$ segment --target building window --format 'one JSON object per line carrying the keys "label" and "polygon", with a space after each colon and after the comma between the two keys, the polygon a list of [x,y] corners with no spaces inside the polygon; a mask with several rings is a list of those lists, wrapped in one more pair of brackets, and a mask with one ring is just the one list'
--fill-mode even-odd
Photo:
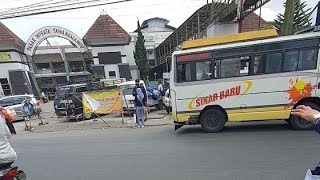
{"label": "building window", "polygon": [[0,80],[0,81],[4,95],[7,96],[11,95],[12,93],[11,94],[11,90],[8,80],[5,78],[1,79]]}
{"label": "building window", "polygon": [[50,64],[48,63],[37,63],[35,64],[36,68],[36,72],[39,74],[43,74],[52,73],[52,71],[50,67]]}
{"label": "building window", "polygon": [[149,65],[151,66],[155,66],[156,64],[155,59],[149,59]]}
{"label": "building window", "polygon": [[56,80],[57,85],[62,85],[67,84],[67,80],[66,77],[57,77]]}
{"label": "building window", "polygon": [[121,57],[121,53],[119,52],[101,52],[103,53],[98,53],[99,64],[115,64],[122,63]]}
{"label": "building window", "polygon": [[152,55],[153,54],[153,50],[147,50],[148,55]]}
{"label": "building window", "polygon": [[69,62],[69,65],[71,72],[83,72],[84,70],[83,62],[81,61],[71,61],[73,62]]}
{"label": "building window", "polygon": [[114,71],[109,71],[108,74],[109,72],[109,77],[116,77],[116,72]]}
{"label": "building window", "polygon": [[53,68],[53,73],[65,73],[65,67],[64,62],[54,62],[53,64],[52,62]]}

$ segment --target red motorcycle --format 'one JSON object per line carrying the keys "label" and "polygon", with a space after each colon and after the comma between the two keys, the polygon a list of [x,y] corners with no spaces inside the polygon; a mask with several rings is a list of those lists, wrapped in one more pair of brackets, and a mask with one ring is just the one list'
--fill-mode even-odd
{"label": "red motorcycle", "polygon": [[18,170],[18,167],[11,167],[11,164],[7,164],[9,165],[3,166],[0,168],[0,180],[26,180],[26,175],[22,170]]}

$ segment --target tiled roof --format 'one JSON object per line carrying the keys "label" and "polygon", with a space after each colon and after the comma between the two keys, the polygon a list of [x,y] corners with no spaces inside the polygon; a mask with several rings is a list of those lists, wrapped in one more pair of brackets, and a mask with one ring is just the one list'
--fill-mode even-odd
{"label": "tiled roof", "polygon": [[111,44],[129,44],[131,36],[115,21],[108,15],[100,15],[84,36],[83,39],[87,45],[92,45]]}
{"label": "tiled roof", "polygon": [[14,49],[18,50],[22,52],[24,51],[25,42],[23,41],[15,34],[2,23],[0,21],[0,49],[4,50],[7,49]]}
{"label": "tiled roof", "polygon": [[253,12],[254,13],[252,13],[245,17],[243,21],[243,25],[242,32],[244,32],[255,31],[259,29],[259,18],[260,20],[260,26],[269,25],[273,26],[272,25],[272,24],[267,22],[262,18],[258,15]]}

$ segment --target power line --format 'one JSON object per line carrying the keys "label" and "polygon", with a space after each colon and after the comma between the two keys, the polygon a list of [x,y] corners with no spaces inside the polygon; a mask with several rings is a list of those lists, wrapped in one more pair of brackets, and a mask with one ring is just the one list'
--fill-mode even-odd
{"label": "power line", "polygon": [[6,14],[4,13],[14,12],[20,10],[28,9],[36,7],[40,7],[42,6],[54,4],[55,3],[48,3],[53,1],[55,0],[47,0],[45,1],[44,1],[32,4],[26,6],[22,6],[13,8],[6,9],[6,10],[1,12],[0,14]]}
{"label": "power line", "polygon": [[[85,17],[34,17],[32,18],[39,19],[89,19],[97,17],[95,16],[87,16]],[[196,4],[192,5],[183,7],[186,8],[193,8],[198,7],[196,8],[203,6],[203,4]],[[156,4],[151,4],[139,6],[140,7],[145,7],[159,5],[164,5],[168,3],[158,3]],[[119,14],[117,15],[112,16],[114,17],[131,16],[132,16],[136,15],[134,14]],[[148,14],[155,13],[152,11],[140,11],[138,12],[143,12]],[[124,7],[115,7],[113,8],[109,8],[106,10],[115,9],[120,9]],[[181,9],[181,7],[171,7],[168,9]]]}
{"label": "power line", "polygon": [[[80,2],[71,4],[71,2],[79,1],[81,0],[61,0],[63,1],[55,2],[38,6],[32,9],[29,8],[25,10],[26,9],[22,9],[22,11],[17,11],[9,13],[3,13],[4,16],[10,15],[18,13],[22,13],[32,11],[37,11],[41,10],[57,8],[62,7],[73,5],[79,5],[83,4],[88,3],[88,4],[96,1],[107,1],[105,0],[95,0]],[[39,8],[37,8],[43,6],[47,6],[50,5],[55,5],[55,6]]]}
{"label": "power line", "polygon": [[74,10],[77,9],[81,9],[86,8],[100,6],[105,5],[116,4],[130,1],[134,1],[132,0],[118,0],[120,1],[109,2],[97,4],[87,5],[75,7],[65,8],[53,10],[44,11],[31,13],[16,15],[10,16],[0,17],[0,19],[7,19],[21,17],[37,15],[52,13],[64,11]]}

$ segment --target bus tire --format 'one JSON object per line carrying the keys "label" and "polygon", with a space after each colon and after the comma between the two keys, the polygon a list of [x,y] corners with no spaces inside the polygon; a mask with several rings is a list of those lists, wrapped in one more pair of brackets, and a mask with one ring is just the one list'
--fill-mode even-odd
{"label": "bus tire", "polygon": [[[311,122],[309,122],[300,117],[296,116],[290,115],[289,121],[290,126],[295,130],[312,130],[314,128],[314,124]],[[306,102],[302,104],[311,107],[313,109],[320,111],[320,106],[312,102]]]}
{"label": "bus tire", "polygon": [[209,108],[202,113],[200,117],[200,123],[203,130],[208,133],[216,133],[220,132],[223,128],[227,120],[227,118],[226,114],[222,110],[215,108]]}

